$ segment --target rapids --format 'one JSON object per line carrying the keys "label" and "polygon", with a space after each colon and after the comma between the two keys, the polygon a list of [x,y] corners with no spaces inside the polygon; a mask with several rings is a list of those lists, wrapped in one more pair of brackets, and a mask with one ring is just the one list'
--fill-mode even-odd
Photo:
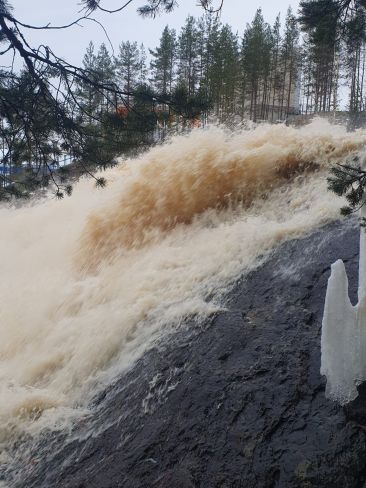
{"label": "rapids", "polygon": [[51,199],[34,202],[20,208],[0,208],[1,231],[0,334],[0,445],[5,448],[23,434],[34,435],[43,428],[63,428],[75,418],[86,414],[92,398],[138,358],[163,335],[183,326],[185,317],[196,316],[196,322],[221,308],[220,296],[227,290],[238,276],[258,265],[274,247],[285,240],[304,235],[320,225],[338,218],[341,201],[328,191],[326,181],[329,166],[359,153],[366,142],[366,132],[347,133],[343,128],[316,121],[310,125],[299,129],[282,126],[261,126],[255,129],[231,134],[221,129],[197,130],[188,135],[178,137],[106,173],[108,187],[104,190],[95,189],[91,180],[80,180],[72,197],[62,201]]}

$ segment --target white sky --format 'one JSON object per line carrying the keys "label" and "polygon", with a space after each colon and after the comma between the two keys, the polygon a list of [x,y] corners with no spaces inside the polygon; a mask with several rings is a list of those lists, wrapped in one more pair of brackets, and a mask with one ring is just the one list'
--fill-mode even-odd
{"label": "white sky", "polygon": [[[99,13],[93,17],[102,22],[107,31],[116,52],[120,42],[128,40],[132,41],[143,42],[147,48],[155,48],[158,44],[161,33],[166,24],[179,30],[188,14],[196,16],[201,15],[202,11],[197,5],[197,0],[178,0],[180,5],[173,13],[164,15],[154,19],[142,19],[136,12],[136,8],[144,4],[144,0],[135,0],[124,10],[116,14]],[[108,42],[104,33],[100,26],[92,22],[83,21],[83,27],[75,26],[69,29],[61,31],[25,31],[27,37],[32,45],[45,44],[50,46],[58,56],[63,57],[72,63],[79,64],[91,39],[97,46],[104,41],[108,47]],[[14,16],[22,22],[35,25],[42,25],[47,24],[58,25],[71,22],[79,16],[80,5],[78,0],[9,0],[14,8]],[[272,24],[279,11],[283,20],[289,5],[297,13],[299,0],[225,0],[221,18],[222,22],[230,24],[241,35],[247,23],[252,21],[256,10],[261,7],[266,21]],[[111,9],[121,6],[125,0],[103,0],[102,6]]]}

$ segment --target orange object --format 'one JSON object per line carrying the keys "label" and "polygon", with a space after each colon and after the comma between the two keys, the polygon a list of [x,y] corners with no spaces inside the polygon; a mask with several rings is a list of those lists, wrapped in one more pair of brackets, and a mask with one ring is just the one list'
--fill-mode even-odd
{"label": "orange object", "polygon": [[127,117],[129,113],[129,108],[123,105],[118,105],[116,108],[116,113],[118,116],[123,118],[127,118]]}

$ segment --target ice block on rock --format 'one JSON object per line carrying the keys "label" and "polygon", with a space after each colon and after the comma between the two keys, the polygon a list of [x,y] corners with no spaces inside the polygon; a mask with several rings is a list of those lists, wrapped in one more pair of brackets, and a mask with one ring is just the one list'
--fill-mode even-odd
{"label": "ice block on rock", "polygon": [[[343,261],[339,260],[334,263],[331,268],[331,275],[328,281],[322,326],[321,349],[321,373],[327,377],[326,395],[343,405],[357,397],[357,386],[366,379],[366,232],[361,228],[360,240],[358,303],[355,307],[350,302],[348,290],[348,279]],[[366,211],[363,207],[361,211],[361,217],[366,217]]]}
{"label": "ice block on rock", "polygon": [[326,296],[322,328],[321,347],[321,373],[327,377],[326,395],[331,398],[343,404],[353,399],[357,396],[357,391],[355,383],[356,370],[358,370],[357,361],[355,354],[357,347],[357,331],[356,308],[352,306],[348,293],[348,281],[343,261],[339,260],[332,265]]}

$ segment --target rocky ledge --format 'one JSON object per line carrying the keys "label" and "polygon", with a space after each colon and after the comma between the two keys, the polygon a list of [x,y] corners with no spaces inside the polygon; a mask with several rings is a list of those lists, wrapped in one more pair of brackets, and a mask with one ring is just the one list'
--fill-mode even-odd
{"label": "rocky ledge", "polygon": [[366,486],[366,387],[361,388],[362,396],[344,409],[324,397],[325,381],[320,375],[320,334],[325,292],[331,263],[341,257],[345,262],[350,282],[352,301],[356,302],[358,254],[358,230],[354,222],[339,222],[327,226],[308,237],[283,244],[257,269],[237,282],[227,298],[227,309],[202,325],[192,323],[149,352],[97,400],[94,417],[70,436],[51,436],[44,441],[45,455],[25,469],[23,481],[14,485],[19,487],[106,488],[273,488],[277,487],[310,488],[353,488]]}

